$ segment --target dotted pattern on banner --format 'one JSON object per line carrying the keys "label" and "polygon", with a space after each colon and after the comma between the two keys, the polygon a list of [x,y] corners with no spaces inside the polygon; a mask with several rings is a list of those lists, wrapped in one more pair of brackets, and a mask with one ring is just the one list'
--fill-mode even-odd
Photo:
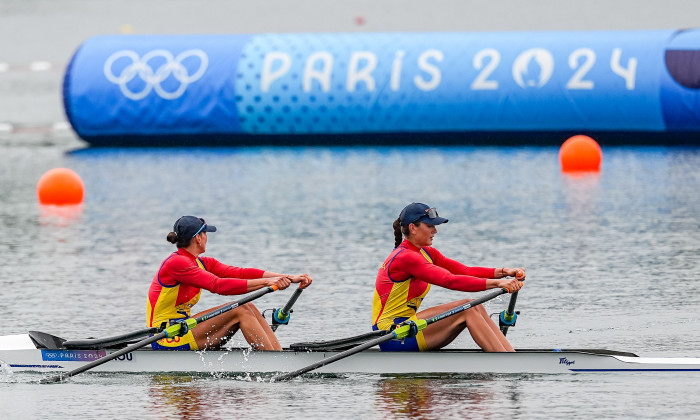
{"label": "dotted pattern on banner", "polygon": [[[458,110],[454,106],[466,103],[469,78],[457,79],[460,86],[444,79],[445,69],[469,69],[468,55],[455,53],[454,48],[460,48],[457,37],[426,37],[418,34],[274,34],[254,36],[242,51],[235,83],[236,94],[235,98],[241,126],[245,133],[263,134],[341,133],[444,130],[458,129],[467,109]],[[428,60],[435,68],[441,69],[443,80],[432,89],[418,88],[417,78],[428,84],[435,77],[418,66],[419,55],[432,52],[443,55],[442,61]],[[329,84],[324,88],[317,78],[309,78],[309,72],[324,73],[323,60],[317,58],[307,70],[307,60],[318,52],[331,59]],[[356,84],[349,80],[348,73],[357,74],[369,66],[373,60],[376,65],[369,78],[356,77]],[[268,90],[263,92],[265,57],[269,54],[277,54],[278,59],[268,65]],[[290,67],[283,73],[284,59],[279,59],[280,54],[285,56]],[[350,64],[354,53],[356,57],[355,64]],[[278,72],[273,79],[269,75]]]}

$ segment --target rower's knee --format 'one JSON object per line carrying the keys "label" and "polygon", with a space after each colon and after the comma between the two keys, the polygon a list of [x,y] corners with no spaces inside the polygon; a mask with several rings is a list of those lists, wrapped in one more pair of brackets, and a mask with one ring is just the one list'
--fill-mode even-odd
{"label": "rower's knee", "polygon": [[483,319],[483,316],[481,312],[484,309],[480,306],[476,306],[478,307],[473,307],[465,311],[464,312],[464,317],[465,321],[469,322],[470,320],[474,320]]}
{"label": "rower's knee", "polygon": [[257,308],[254,304],[250,303],[246,303],[240,307],[242,312],[243,316],[248,317],[252,317],[257,319],[259,312]]}

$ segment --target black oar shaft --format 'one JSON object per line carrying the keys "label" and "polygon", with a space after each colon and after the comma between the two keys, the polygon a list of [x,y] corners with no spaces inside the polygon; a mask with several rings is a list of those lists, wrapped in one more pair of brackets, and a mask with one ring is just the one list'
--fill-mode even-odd
{"label": "black oar shaft", "polygon": [[96,360],[66,373],[62,373],[52,377],[43,379],[40,383],[52,383],[59,382],[95,367],[145,346],[168,336],[164,331],[160,333],[133,344],[125,348],[121,349],[102,358]]}
{"label": "black oar shaft", "polygon": [[229,311],[258,298],[266,294],[277,290],[277,287],[273,287],[265,287],[251,293],[243,298],[222,307],[216,310],[206,313],[199,317],[195,318],[197,324],[213,318],[224,313]]}
{"label": "black oar shaft", "polygon": [[[518,294],[517,290],[516,292],[515,292],[511,295],[509,304],[507,309],[505,313],[506,317],[506,319],[511,320],[515,314],[515,306]],[[506,335],[509,327],[509,325],[504,325],[500,328],[504,336]]]}
{"label": "black oar shaft", "polygon": [[[53,377],[43,379],[41,383],[50,383],[59,382],[63,380],[105,363],[116,358],[167,337],[169,336],[167,330],[147,338],[92,362],[86,364],[66,373],[62,373]],[[243,298],[196,318],[195,326],[200,323],[229,311],[258,298],[266,294],[277,290],[277,286],[268,286],[251,293]]]}
{"label": "black oar shaft", "polygon": [[428,325],[446,318],[455,314],[471,308],[494,298],[502,294],[507,293],[506,289],[499,288],[493,291],[482,296],[450,310],[446,311],[431,318],[426,319],[427,325]]}
{"label": "black oar shaft", "polygon": [[284,325],[288,324],[291,312],[292,307],[303,291],[303,290],[300,286],[290,298],[283,308],[273,310],[272,319],[273,322],[271,327],[274,332],[280,325]]}
{"label": "black oar shaft", "polygon": [[387,334],[364,343],[355,347],[342,352],[328,358],[323,359],[310,365],[292,372],[279,375],[272,378],[272,381],[286,380],[303,374],[352,355],[390,340],[394,338],[394,334],[391,332],[387,332]]}
{"label": "black oar shaft", "polygon": [[290,313],[292,307],[303,291],[303,289],[299,287],[290,298],[283,308],[281,309],[280,314],[282,317],[286,318]]}
{"label": "black oar shaft", "polygon": [[[292,372],[276,375],[271,381],[287,380],[345,358],[390,340],[398,337],[395,331],[388,331],[386,335],[381,336],[352,348],[327,358],[321,360],[305,367]],[[478,298],[452,309],[425,320],[425,326],[441,320],[476,306],[507,292],[505,289],[500,288]]]}

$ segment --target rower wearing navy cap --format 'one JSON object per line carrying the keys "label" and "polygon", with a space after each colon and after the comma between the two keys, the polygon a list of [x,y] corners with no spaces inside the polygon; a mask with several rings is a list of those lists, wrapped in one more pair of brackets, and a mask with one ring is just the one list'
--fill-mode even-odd
{"label": "rower wearing navy cap", "polygon": [[[376,279],[373,303],[373,329],[390,330],[392,326],[407,320],[426,319],[465,304],[469,299],[455,301],[419,311],[421,303],[433,285],[466,292],[475,292],[493,288],[505,288],[511,293],[521,289],[526,272],[521,268],[500,268],[470,267],[444,256],[436,249],[431,246],[437,230],[435,226],[449,221],[439,216],[436,209],[422,203],[412,203],[405,207],[393,224],[395,239],[395,248],[381,266]],[[512,346],[486,312],[481,304],[465,311],[429,325],[413,337],[385,342],[379,345],[382,351],[422,351],[439,349],[450,344],[466,327],[478,346],[485,351],[497,352],[514,351]],[[517,275],[517,278],[504,278]]]}
{"label": "rower wearing navy cap", "polygon": [[[192,216],[183,216],[176,221],[171,232],[167,236],[167,240],[177,246],[177,250],[164,260],[153,280],[148,293],[148,327],[159,327],[163,323],[169,324],[191,317],[191,309],[199,300],[202,288],[219,295],[238,295],[275,285],[280,289],[285,289],[292,283],[300,283],[300,287],[304,288],[311,284],[311,279],[307,274],[297,275],[281,274],[254,268],[244,268],[225,265],[213,258],[200,256],[206,251],[207,233],[216,232],[217,228],[206,223],[204,219]],[[281,346],[267,322],[252,303],[247,303],[232,310],[201,323],[194,329],[187,332],[184,336],[163,339],[151,345],[155,350],[199,350],[220,348],[240,329],[247,342],[256,350],[281,350]],[[199,317],[208,311],[193,315]]]}

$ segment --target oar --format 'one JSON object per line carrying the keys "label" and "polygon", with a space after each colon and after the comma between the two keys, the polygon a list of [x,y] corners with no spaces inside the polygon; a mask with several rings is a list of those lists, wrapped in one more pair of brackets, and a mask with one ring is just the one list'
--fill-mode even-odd
{"label": "oar", "polygon": [[514,310],[518,292],[514,292],[511,296],[508,308],[500,313],[499,320],[499,324],[501,328],[501,331],[504,336],[507,334],[508,328],[515,325],[517,318],[517,314]]}
{"label": "oar", "polygon": [[416,322],[410,321],[399,324],[393,331],[389,331],[384,335],[332,356],[295,371],[274,376],[271,381],[287,380],[308,372],[358,353],[387,341],[394,339],[402,339],[414,335],[419,331],[424,329],[431,324],[476,306],[507,292],[505,288],[500,288],[464,304],[425,320],[420,319]]}
{"label": "oar", "polygon": [[[518,292],[516,291],[511,295],[509,305],[507,309],[500,313],[499,320],[499,324],[501,328],[502,333],[505,337],[509,328],[515,326],[517,319],[517,314],[515,311],[515,306],[517,298]],[[525,274],[521,270],[517,270],[516,279],[522,278]]]}
{"label": "oar", "polygon": [[40,383],[50,383],[59,382],[85,371],[143,347],[164,338],[170,338],[183,335],[200,323],[213,318],[278,289],[276,285],[263,288],[251,293],[238,301],[235,301],[216,310],[205,314],[196,318],[188,318],[182,323],[178,323],[171,325],[161,332],[101,358],[66,373],[62,373],[53,377],[43,379]]}
{"label": "oar", "polygon": [[62,347],[69,349],[99,349],[126,342],[131,341],[155,334],[159,333],[164,330],[164,327],[153,327],[115,336],[103,338],[89,339],[67,340],[62,343]]}
{"label": "oar", "polygon": [[300,295],[304,291],[300,286],[290,298],[283,308],[274,310],[272,316],[273,325],[271,327],[274,332],[281,325],[285,325],[289,323],[291,313],[291,309],[294,304]]}

